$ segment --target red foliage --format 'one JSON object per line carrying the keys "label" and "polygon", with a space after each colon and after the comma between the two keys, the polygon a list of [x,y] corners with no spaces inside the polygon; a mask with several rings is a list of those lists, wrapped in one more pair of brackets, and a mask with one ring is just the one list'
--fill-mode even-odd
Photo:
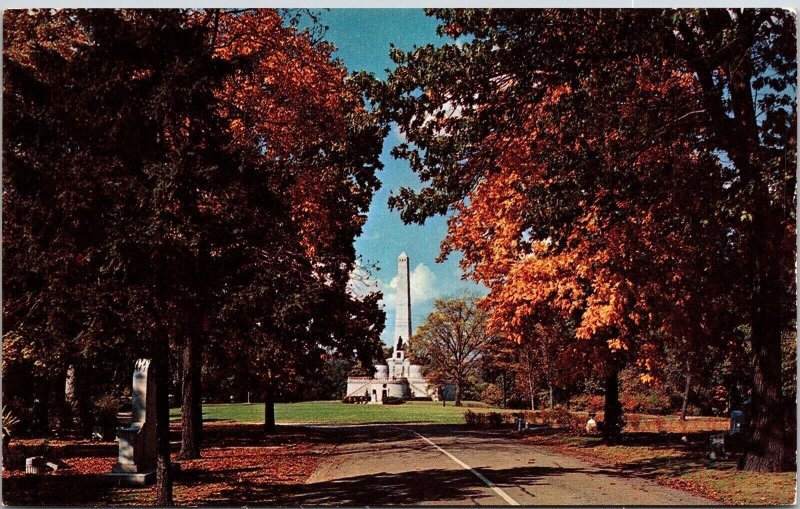
{"label": "red foliage", "polygon": [[[173,461],[182,465],[174,486],[174,502],[179,505],[211,504],[215,505],[264,504],[273,505],[280,502],[281,487],[303,483],[316,467],[319,456],[329,451],[325,445],[311,444],[305,435],[289,431],[280,432],[276,435],[264,436],[256,426],[216,423],[207,427],[207,437],[220,446],[203,449],[203,458],[177,462],[177,452],[173,454]],[[66,466],[56,471],[35,475],[25,475],[24,467],[3,471],[4,502],[15,505],[98,505],[152,505],[155,498],[155,486],[145,489],[111,488],[103,484],[102,475],[111,471],[116,459],[116,444],[108,442],[68,441],[54,440],[47,443],[47,457],[60,459]],[[27,440],[12,444],[12,448],[24,455],[43,454],[43,440]]]}

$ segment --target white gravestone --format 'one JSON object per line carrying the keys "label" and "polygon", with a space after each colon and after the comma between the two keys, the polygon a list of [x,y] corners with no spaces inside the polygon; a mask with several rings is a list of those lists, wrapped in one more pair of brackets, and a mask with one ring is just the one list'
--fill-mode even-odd
{"label": "white gravestone", "polygon": [[117,430],[119,446],[118,460],[109,476],[119,484],[138,485],[146,485],[152,483],[155,479],[155,470],[157,458],[156,413],[156,383],[154,369],[150,359],[138,359],[135,364],[132,386],[132,407],[131,420],[129,426]]}

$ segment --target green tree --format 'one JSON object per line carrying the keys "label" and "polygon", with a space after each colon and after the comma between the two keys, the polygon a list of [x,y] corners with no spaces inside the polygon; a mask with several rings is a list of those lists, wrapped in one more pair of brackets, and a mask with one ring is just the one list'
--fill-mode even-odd
{"label": "green tree", "polygon": [[473,298],[462,297],[460,298],[435,301],[434,308],[409,342],[415,359],[423,363],[426,376],[435,384],[440,385],[451,384],[455,386],[455,405],[460,407],[463,392],[468,383],[476,376],[480,366],[480,360],[492,336],[486,331],[486,313],[479,308]]}

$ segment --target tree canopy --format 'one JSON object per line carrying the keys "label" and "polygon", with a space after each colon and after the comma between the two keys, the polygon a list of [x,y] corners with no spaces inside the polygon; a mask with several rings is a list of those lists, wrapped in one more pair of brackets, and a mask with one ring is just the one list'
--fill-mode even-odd
{"label": "tree canopy", "polygon": [[[20,359],[31,353],[44,365],[66,368],[69,363],[97,362],[105,366],[145,355],[152,356],[164,381],[172,381],[168,350],[185,344],[183,390],[198,386],[203,347],[215,343],[263,361],[257,372],[284,379],[302,374],[292,367],[321,368],[314,360],[328,350],[370,362],[378,348],[383,317],[376,294],[357,298],[346,287],[357,260],[353,246],[378,183],[375,176],[384,128],[365,107],[357,85],[331,56],[332,48],[287,22],[277,11],[159,10],[31,10],[4,13],[4,281],[4,343],[21,345]],[[170,504],[167,382],[159,386],[159,505]],[[184,395],[184,414],[197,412],[199,391]]]}
{"label": "tree canopy", "polygon": [[637,363],[646,375],[664,347],[672,346],[690,354],[710,345],[725,347],[743,321],[750,328],[754,359],[752,438],[746,468],[776,470],[788,467],[790,446],[785,441],[780,375],[780,330],[790,327],[794,225],[794,170],[796,146],[794,18],[782,10],[594,10],[436,9],[427,11],[441,20],[438,32],[455,42],[391,53],[398,67],[371,92],[386,118],[396,122],[407,141],[394,148],[395,156],[406,159],[425,185],[420,191],[402,189],[388,201],[406,222],[422,222],[433,215],[453,212],[441,256],[458,249],[466,274],[491,289],[481,304],[489,311],[490,328],[517,342],[536,336],[533,327],[556,320],[575,323],[576,338],[593,346],[606,379],[606,420],[617,414],[617,373],[627,362]]}

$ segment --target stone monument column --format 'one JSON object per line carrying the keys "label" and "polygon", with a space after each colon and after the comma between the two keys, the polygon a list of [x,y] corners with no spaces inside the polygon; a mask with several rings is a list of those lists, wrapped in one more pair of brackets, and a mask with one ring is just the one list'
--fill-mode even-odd
{"label": "stone monument column", "polygon": [[156,382],[153,364],[150,359],[138,359],[135,364],[132,382],[132,404],[131,421],[128,427],[118,429],[118,461],[113,467],[111,473],[107,474],[108,478],[118,485],[146,485],[154,482],[157,456],[156,413]]}
{"label": "stone monument column", "polygon": [[411,315],[410,292],[409,267],[409,259],[404,251],[399,255],[398,262],[398,281],[395,320],[394,341],[393,357],[395,360],[404,358],[402,353],[399,358],[397,352],[406,350],[411,333]]}

